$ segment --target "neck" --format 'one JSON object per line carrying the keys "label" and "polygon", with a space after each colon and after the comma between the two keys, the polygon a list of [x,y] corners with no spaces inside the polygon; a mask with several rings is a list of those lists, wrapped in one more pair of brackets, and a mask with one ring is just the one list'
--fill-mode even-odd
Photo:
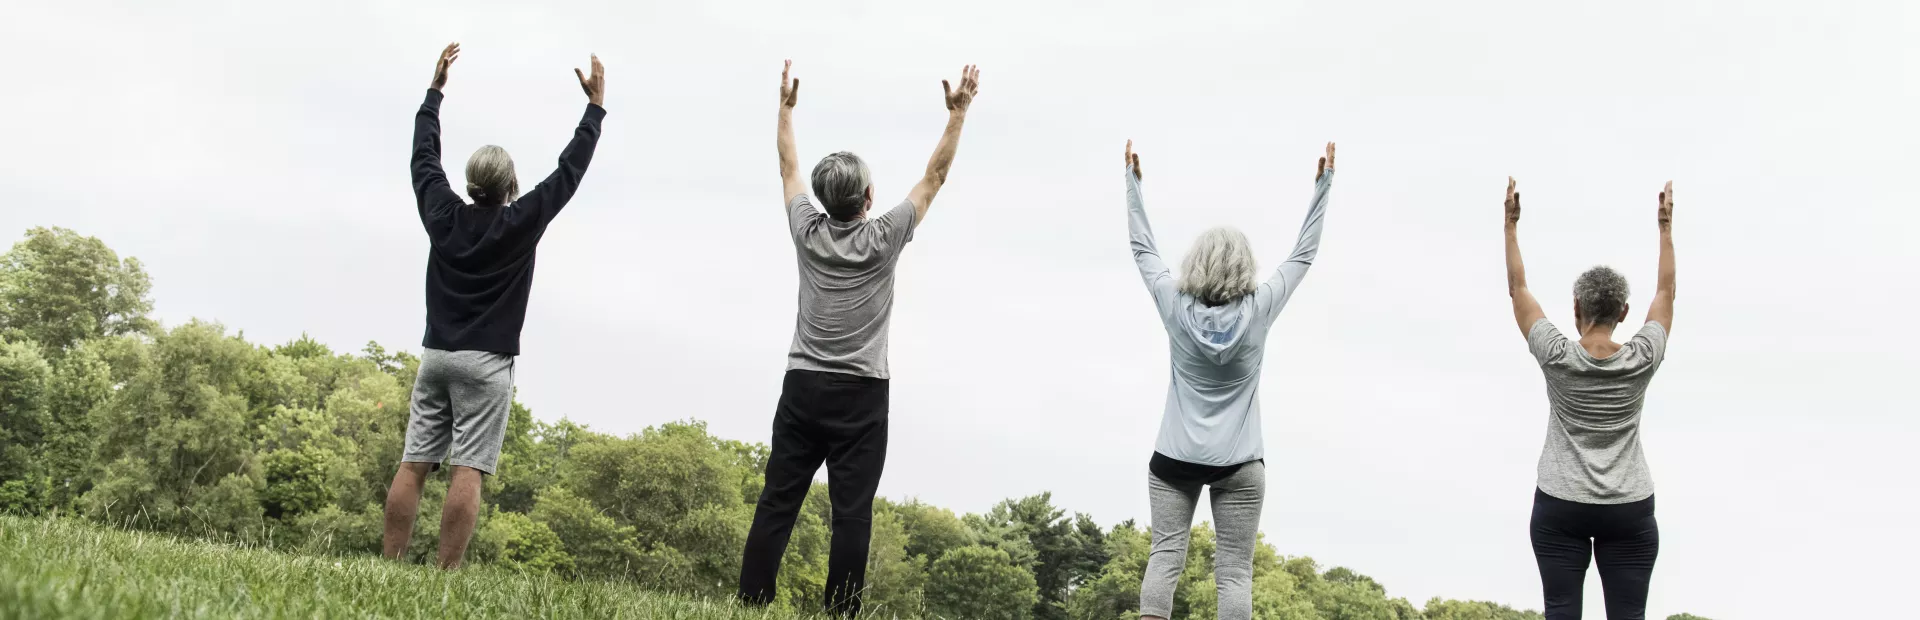
{"label": "neck", "polygon": [[1580,332],[1581,336],[1580,343],[1584,346],[1591,348],[1592,345],[1613,345],[1613,334],[1618,324],[1604,324],[1590,323],[1581,326]]}

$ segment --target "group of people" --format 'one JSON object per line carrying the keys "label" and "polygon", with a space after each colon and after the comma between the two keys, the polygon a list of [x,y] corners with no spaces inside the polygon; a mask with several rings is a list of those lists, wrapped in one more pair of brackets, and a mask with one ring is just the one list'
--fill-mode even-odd
{"label": "group of people", "polygon": [[[875,215],[870,169],[852,152],[833,152],[802,176],[791,125],[799,84],[786,63],[778,92],[777,146],[786,215],[800,273],[797,316],[782,389],[774,414],[765,482],[743,552],[738,598],[751,605],[771,603],[783,552],[814,474],[826,465],[832,516],[826,603],[829,613],[857,615],[865,580],[873,502],[885,463],[889,412],[888,330],[898,258],[945,182],[980,78],[977,67],[965,67],[957,86],[943,80],[948,122],[923,175],[900,203]],[[512,397],[513,373],[539,239],[582,181],[602,129],[604,74],[596,56],[589,71],[575,70],[589,103],[555,171],[522,195],[511,158],[499,146],[482,146],[466,163],[466,199],[453,189],[441,166],[438,115],[448,71],[461,50],[456,42],[443,50],[415,124],[412,177],[422,224],[431,240],[426,279],[427,326],[401,463],[387,497],[384,555],[398,559],[409,543],[422,483],[442,462],[452,467],[440,528],[439,566],[457,568],[473,531],[482,477],[495,472]],[[1317,163],[1313,196],[1293,251],[1265,280],[1259,279],[1248,238],[1231,227],[1208,229],[1188,250],[1176,276],[1160,254],[1144,208],[1140,159],[1128,141],[1123,170],[1132,256],[1170,340],[1169,386],[1146,482],[1151,511],[1151,551],[1141,588],[1142,619],[1169,619],[1196,505],[1207,488],[1217,531],[1214,569],[1221,620],[1251,619],[1252,563],[1266,484],[1259,388],[1268,331],[1316,259],[1336,166],[1332,142]],[[1530,530],[1549,620],[1580,618],[1583,581],[1591,559],[1598,562],[1609,619],[1642,619],[1658,542],[1652,485],[1637,433],[1645,391],[1664,356],[1675,290],[1670,181],[1658,197],[1659,265],[1656,291],[1643,327],[1624,343],[1614,341],[1616,326],[1628,318],[1628,282],[1610,267],[1594,267],[1574,282],[1575,339],[1549,322],[1527,284],[1517,238],[1521,199],[1510,177],[1504,203],[1508,286],[1515,320],[1545,378],[1548,396],[1547,437],[1540,457]]]}

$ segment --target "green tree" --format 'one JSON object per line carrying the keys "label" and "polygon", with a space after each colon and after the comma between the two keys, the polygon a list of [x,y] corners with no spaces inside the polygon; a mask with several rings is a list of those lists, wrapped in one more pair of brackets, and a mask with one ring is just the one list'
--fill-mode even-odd
{"label": "green tree", "polygon": [[488,521],[485,529],[477,532],[476,537],[487,541],[488,545],[501,550],[495,562],[513,570],[535,573],[551,572],[565,574],[573,570],[573,561],[559,536],[543,522],[536,521],[526,515],[512,512],[494,512]]}
{"label": "green tree", "polygon": [[870,610],[875,617],[917,617],[923,612],[923,597],[926,567],[921,558],[908,554],[909,536],[897,507],[886,503],[876,502],[870,542],[866,592],[863,597],[863,609]]}
{"label": "green tree", "polygon": [[43,439],[35,462],[39,470],[38,478],[48,481],[46,508],[70,513],[76,507],[77,499],[89,489],[97,478],[101,467],[94,454],[98,438],[96,420],[102,414],[100,410],[114,394],[115,381],[112,360],[124,356],[128,349],[146,346],[136,337],[117,337],[85,341],[74,346],[54,362],[45,393],[46,414]]}
{"label": "green tree", "polygon": [[336,388],[324,398],[324,411],[333,420],[335,433],[347,445],[354,446],[356,455],[352,460],[352,475],[337,491],[339,507],[345,510],[355,510],[370,504],[383,506],[386,491],[396,471],[403,448],[405,431],[408,419],[409,385],[361,360],[358,373],[337,378]]}
{"label": "green tree", "polygon": [[146,315],[151,309],[149,278],[136,258],[121,259],[101,241],[63,228],[33,228],[6,253],[0,256],[0,333],[36,342],[51,352],[62,351],[81,340],[148,331],[154,324]]}
{"label": "green tree", "polygon": [[1544,616],[1538,612],[1517,610],[1505,605],[1483,601],[1472,601],[1450,600],[1434,597],[1427,602],[1424,611],[1427,620],[1541,620]]}
{"label": "green tree", "polygon": [[256,461],[265,479],[262,501],[266,516],[288,520],[336,504],[342,490],[355,483],[357,446],[345,440],[339,432],[339,424],[330,412],[281,407],[260,428],[259,452]]}
{"label": "green tree", "polygon": [[1140,590],[1150,550],[1150,540],[1147,532],[1137,528],[1133,522],[1129,521],[1115,526],[1104,538],[1103,551],[1108,560],[1094,577],[1072,592],[1068,602],[1068,617],[1074,620],[1111,620],[1124,617],[1133,620],[1138,618]]}
{"label": "green tree", "polygon": [[1013,560],[1004,550],[980,546],[970,546],[949,550],[929,567],[925,595],[926,608],[932,615],[950,620],[1025,620],[1031,617],[1032,608],[1038,600],[1037,586],[1030,571]]}
{"label": "green tree", "polygon": [[100,480],[81,500],[90,513],[109,522],[196,535],[238,536],[244,540],[260,534],[263,514],[255,488],[263,483],[251,465],[253,431],[246,394],[254,380],[262,353],[238,338],[227,336],[219,325],[195,321],[158,336],[125,385],[105,407],[97,453],[106,466]]}
{"label": "green tree", "polygon": [[575,495],[563,487],[554,487],[541,493],[530,516],[533,521],[543,524],[561,540],[565,551],[572,559],[573,576],[616,579],[645,579],[653,575],[635,573],[648,567],[644,552],[634,545],[635,532],[631,526],[623,526],[602,512],[586,499]]}
{"label": "green tree", "polygon": [[920,559],[923,565],[928,564],[942,556],[947,550],[975,544],[975,536],[965,522],[950,510],[926,504],[914,498],[902,503],[889,502],[883,498],[878,498],[875,506],[891,506],[893,511],[899,518],[908,537],[907,554]]}
{"label": "green tree", "polygon": [[11,342],[0,339],[0,482],[10,489],[0,496],[0,512],[35,514],[44,506],[48,483],[42,477],[35,461],[45,439],[48,423],[45,407],[47,381],[53,373],[52,368],[40,354],[38,345],[32,342]]}
{"label": "green tree", "polygon": [[1059,620],[1067,617],[1067,596],[1072,588],[1095,576],[1106,559],[1102,546],[1104,535],[1087,515],[1077,515],[1072,519],[1066,518],[1065,511],[1051,505],[1051,494],[1044,492],[1033,496],[1002,501],[979,519],[982,544],[999,544],[1003,541],[1011,541],[1025,550],[1007,547],[1011,556],[1019,558],[1030,550],[1029,569],[1034,573],[1039,595],[1033,614],[1037,620]]}

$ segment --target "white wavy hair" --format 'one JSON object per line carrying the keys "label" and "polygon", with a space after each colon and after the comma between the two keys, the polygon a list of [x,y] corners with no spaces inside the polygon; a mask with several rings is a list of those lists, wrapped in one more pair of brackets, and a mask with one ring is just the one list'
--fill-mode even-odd
{"label": "white wavy hair", "polygon": [[1228,227],[1217,227],[1201,233],[1183,260],[1179,290],[1210,305],[1221,305],[1238,299],[1254,291],[1256,266],[1250,243],[1245,235],[1236,229]]}

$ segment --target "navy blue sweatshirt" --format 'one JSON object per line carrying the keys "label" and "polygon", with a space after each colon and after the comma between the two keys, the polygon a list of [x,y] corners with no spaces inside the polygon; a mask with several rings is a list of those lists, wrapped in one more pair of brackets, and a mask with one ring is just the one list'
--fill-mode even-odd
{"label": "navy blue sweatshirt", "polygon": [[450,185],[442,167],[438,108],[444,94],[431,88],[417,114],[411,170],[421,220],[432,243],[426,273],[426,314],[425,347],[449,351],[472,350],[517,355],[534,272],[536,246],[550,223],[575,193],[593,155],[605,109],[590,103],[553,173],[508,206],[469,205]]}

